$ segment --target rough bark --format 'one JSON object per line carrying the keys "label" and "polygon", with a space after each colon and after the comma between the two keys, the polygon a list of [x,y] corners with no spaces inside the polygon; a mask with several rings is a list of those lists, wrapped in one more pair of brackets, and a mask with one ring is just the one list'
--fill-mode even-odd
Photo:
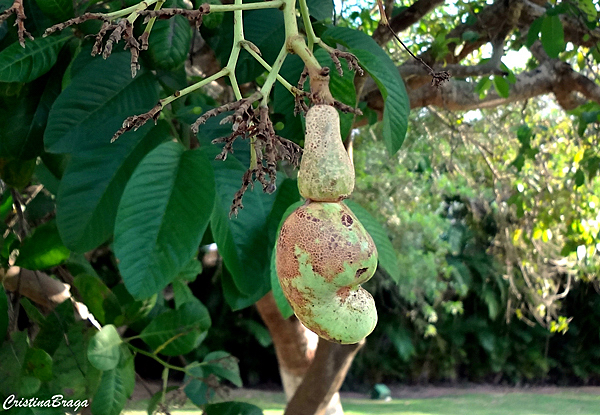
{"label": "rough bark", "polygon": [[[536,69],[518,74],[516,83],[510,86],[509,97],[500,97],[493,88],[481,99],[475,91],[476,82],[467,82],[459,78],[465,78],[492,75],[501,76],[500,59],[503,55],[505,38],[516,28],[526,35],[532,22],[544,14],[546,9],[540,5],[542,1],[516,0],[502,0],[486,6],[476,16],[478,21],[473,25],[462,24],[450,31],[447,37],[460,39],[466,30],[477,32],[480,37],[476,42],[450,43],[447,56],[434,58],[432,52],[426,51],[419,56],[437,71],[444,70],[449,71],[453,77],[443,88],[438,89],[431,86],[431,79],[426,70],[414,60],[410,60],[399,66],[398,70],[406,85],[411,108],[435,106],[451,110],[467,110],[496,107],[542,95],[553,94],[560,105],[567,111],[589,100],[600,103],[600,85],[582,73],[574,70],[570,65],[557,59],[549,59],[538,44],[529,49],[540,63]],[[600,29],[589,30],[584,23],[572,17],[561,15],[565,32],[565,40],[579,46],[592,46],[600,40]],[[361,96],[381,118],[384,105],[383,99],[373,80],[367,80],[364,85]],[[488,63],[480,65],[461,65],[461,61],[472,52],[489,42],[495,47],[492,58]],[[394,18],[390,23],[396,32],[409,26],[399,24],[408,21],[406,13],[412,8],[427,12],[439,3],[433,1],[418,0],[408,9]],[[377,30],[373,36],[381,45],[390,39],[383,31],[383,27]]]}
{"label": "rough bark", "polygon": [[330,414],[326,402],[330,402],[338,392],[355,355],[364,343],[364,340],[358,344],[344,345],[333,343],[320,339],[316,354],[313,363],[306,374],[304,379],[285,410],[284,415],[305,415],[309,414],[320,415]]}

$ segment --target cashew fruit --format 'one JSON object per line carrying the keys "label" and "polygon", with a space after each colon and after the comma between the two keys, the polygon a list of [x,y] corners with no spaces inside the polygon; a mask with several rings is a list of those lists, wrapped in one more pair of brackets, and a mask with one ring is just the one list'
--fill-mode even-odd
{"label": "cashew fruit", "polygon": [[377,313],[372,296],[359,285],[372,277],[377,267],[377,250],[371,237],[349,208],[343,203],[332,203],[310,202],[296,209],[282,224],[276,246],[276,268],[283,292],[290,303],[296,315],[305,326],[327,340],[345,344],[356,343],[372,332],[377,322]]}
{"label": "cashew fruit", "polygon": [[340,124],[338,112],[334,107],[327,105],[315,105],[309,109],[306,115],[306,128],[304,150],[298,175],[298,185],[300,193],[303,197],[312,201],[335,202],[348,197],[353,192],[355,181],[354,168],[342,141],[340,133]]}

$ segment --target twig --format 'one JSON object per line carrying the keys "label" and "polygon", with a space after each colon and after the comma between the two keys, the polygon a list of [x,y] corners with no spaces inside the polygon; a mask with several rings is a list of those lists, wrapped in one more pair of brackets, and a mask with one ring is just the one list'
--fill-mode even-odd
{"label": "twig", "polygon": [[23,4],[23,0],[14,0],[12,6],[0,14],[0,24],[10,17],[13,13],[16,17],[15,26],[19,27],[18,28],[18,35],[19,43],[24,49],[25,45],[25,36],[27,36],[30,40],[34,40],[33,36],[25,29],[24,22],[27,18],[25,14]]}
{"label": "twig", "polygon": [[385,25],[389,30],[395,39],[410,55],[410,56],[421,64],[432,78],[432,86],[435,86],[437,88],[441,87],[445,82],[449,81],[451,76],[450,72],[446,71],[435,72],[424,60],[417,56],[413,54],[410,50],[397,35],[390,26],[386,16],[385,11],[383,4],[381,0],[377,0],[380,12],[381,20],[381,24]]}

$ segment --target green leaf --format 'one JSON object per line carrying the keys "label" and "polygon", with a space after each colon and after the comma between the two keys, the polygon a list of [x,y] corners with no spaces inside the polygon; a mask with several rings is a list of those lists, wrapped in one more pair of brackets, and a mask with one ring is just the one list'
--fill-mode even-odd
{"label": "green leaf", "polygon": [[15,332],[11,333],[11,341],[4,341],[0,346],[0,399],[2,402],[11,394],[18,390],[22,369],[22,365],[29,347],[26,330],[21,332]]}
{"label": "green leaf", "polygon": [[4,341],[6,333],[8,329],[9,322],[8,311],[8,300],[6,295],[6,291],[4,289],[0,289],[0,345]]}
{"label": "green leaf", "polygon": [[[90,365],[87,359],[87,348],[88,330],[95,330],[86,328],[86,322],[81,321],[69,324],[63,320],[54,326],[54,330],[60,337],[60,344],[56,351],[52,353],[53,363],[53,377],[51,384],[54,390],[72,399],[90,399],[90,390],[94,390],[100,379],[101,372]],[[70,309],[71,314],[73,314],[72,304],[68,304]]]}
{"label": "green leaf", "polygon": [[576,170],[575,177],[575,186],[578,187],[582,186],[585,182],[585,175],[582,169],[580,168]]}
{"label": "green leaf", "polygon": [[87,151],[75,154],[69,163],[60,183],[57,199],[57,225],[65,245],[78,252],[85,252],[95,248],[110,238],[113,232],[117,210],[124,189],[134,170],[144,156],[169,137],[168,125],[162,122],[155,128],[148,124],[112,143],[108,140],[97,143]]}
{"label": "green leaf", "polygon": [[[54,357],[56,350],[65,342],[64,330],[59,328],[72,326],[74,319],[73,306],[69,301],[65,301],[57,306],[52,313],[45,317],[38,310],[28,299],[21,299],[21,305],[26,311],[28,317],[39,325],[40,329],[33,342],[33,346],[44,350]],[[55,365],[58,361],[56,358],[54,358]]]}
{"label": "green leaf", "polygon": [[559,16],[555,15],[556,16],[546,16],[542,22],[541,29],[541,41],[543,48],[550,58],[557,58],[561,52],[565,49],[564,30],[562,23]]}
{"label": "green leaf", "polygon": [[252,404],[247,403],[243,402],[238,402],[233,401],[229,402],[225,402],[207,405],[205,409],[206,415],[263,415],[263,411],[258,407]]}
{"label": "green leaf", "polygon": [[595,6],[593,0],[577,0],[577,5],[580,10],[586,15],[588,21],[592,22],[597,20],[597,11]]}
{"label": "green leaf", "polygon": [[140,333],[140,337],[146,343],[157,353],[169,356],[175,356],[188,353],[196,347],[204,339],[204,334],[211,325],[210,317],[207,309],[199,300],[195,299],[182,304],[177,310],[169,310],[162,313],[155,317],[149,325]]}
{"label": "green leaf", "polygon": [[184,304],[195,299],[194,295],[186,283],[178,278],[178,279],[174,280],[172,284],[173,291],[176,309],[180,308]]}
{"label": "green leaf", "polygon": [[73,17],[74,12],[73,7],[73,2],[69,0],[36,0],[37,4],[44,14],[53,19],[54,22],[56,23],[65,21]]}
{"label": "green leaf", "polygon": [[[268,247],[268,241],[264,236],[266,229],[266,221],[274,197],[263,193],[258,185],[254,190],[248,189],[243,198],[244,208],[240,210],[238,216],[229,218],[230,206],[234,195],[240,187],[242,177],[247,169],[236,159],[230,155],[225,161],[214,160],[212,164],[215,172],[215,179],[219,192],[211,219],[211,228],[213,236],[224,262],[232,277],[236,288],[243,294],[254,297],[264,295],[270,289]],[[209,157],[213,158],[219,150],[211,147]]]}
{"label": "green leaf", "polygon": [[93,366],[102,371],[111,370],[117,367],[120,359],[120,345],[122,344],[122,340],[113,324],[105,326],[93,336],[88,345],[87,354],[88,359]]}
{"label": "green leaf", "polygon": [[119,415],[124,407],[128,397],[126,392],[126,378],[127,374],[121,368],[114,368],[114,369],[103,372],[101,380],[98,389],[95,394],[91,404],[91,410],[94,415]]}
{"label": "green leaf", "polygon": [[195,254],[209,221],[214,204],[215,192],[213,171],[204,153],[199,150],[186,151],[183,146],[175,142],[168,142],[159,146],[147,155],[138,166],[126,186],[118,209],[115,225],[114,252],[120,262],[119,267],[127,289],[137,300],[152,296],[171,282]]}
{"label": "green leaf", "polygon": [[[158,408],[158,404],[162,402],[163,396],[168,394],[173,391],[179,389],[179,386],[169,386],[163,390],[162,389],[157,392],[152,396],[148,402],[148,405],[146,411],[148,415],[152,415],[157,413]],[[207,15],[209,16],[212,14]]]}
{"label": "green leaf", "polygon": [[324,20],[332,18],[334,9],[334,5],[332,0],[307,0],[307,5],[309,10],[310,16],[314,17],[318,21]]}
{"label": "green leaf", "polygon": [[99,277],[87,274],[80,274],[75,277],[73,284],[77,289],[82,301],[102,326],[110,322],[111,312],[115,312],[120,311],[120,305],[116,297],[112,292]]}
{"label": "green leaf", "polygon": [[527,125],[525,124],[521,124],[523,125],[520,125],[517,131],[517,137],[519,141],[523,147],[530,147],[530,141],[533,135],[532,129]]}
{"label": "green leaf", "polygon": [[51,221],[36,228],[32,235],[24,241],[20,248],[18,257],[15,263],[15,265],[32,270],[38,270],[50,268],[60,264],[69,257],[70,253],[69,249],[64,246],[60,238],[55,221]]}
{"label": "green leaf", "polygon": [[493,80],[494,86],[497,92],[500,97],[506,98],[510,95],[509,94],[510,87],[507,80],[502,76],[495,75]]}
{"label": "green leaf", "polygon": [[400,271],[397,260],[396,253],[388,237],[387,233],[376,219],[365,209],[354,201],[348,200],[344,202],[353,212],[373,239],[378,252],[379,265],[391,276],[394,281],[398,283],[400,278]]}
{"label": "green leaf", "polygon": [[195,281],[198,275],[202,273],[202,263],[198,260],[196,254],[184,267],[180,272],[177,278],[185,281],[190,282]]}
{"label": "green leaf", "polygon": [[31,133],[35,126],[35,116],[44,95],[42,91],[46,88],[48,79],[44,77],[23,86],[18,96],[13,96],[5,98],[0,97],[0,131],[0,156],[9,159],[13,159],[17,161],[32,159],[36,158],[43,151],[43,142],[40,136],[32,137]]}
{"label": "green leaf", "polygon": [[220,277],[224,297],[226,302],[233,311],[244,309],[253,305],[265,294],[262,289],[251,294],[242,293],[235,284],[233,278],[226,267]]}
{"label": "green leaf", "polygon": [[535,41],[539,39],[539,35],[542,27],[542,23],[544,19],[544,15],[534,20],[530,26],[525,44],[526,47],[529,48],[532,46]]}
{"label": "green leaf", "polygon": [[485,96],[488,90],[491,86],[491,79],[488,77],[484,77],[479,81],[475,87],[475,92],[479,94],[479,99],[483,99]]}
{"label": "green leaf", "polygon": [[52,378],[52,368],[53,362],[51,356],[44,350],[36,348],[28,348],[23,366],[24,374],[30,375],[42,381],[50,381]]}
{"label": "green leaf", "polygon": [[360,64],[372,77],[380,90],[385,103],[383,117],[383,140],[390,155],[395,154],[400,148],[406,135],[410,105],[404,83],[393,61],[373,39],[364,32],[337,26],[328,28],[322,36],[325,39],[331,39],[347,47],[359,60]]}
{"label": "green leaf", "polygon": [[[107,60],[99,59],[88,60],[84,49],[74,61],[71,70],[74,74],[68,87],[59,95],[51,109],[44,137],[47,151],[54,153],[70,153],[82,150],[96,148],[99,143],[107,142],[120,127],[127,116],[146,112],[158,102],[158,84],[152,74],[141,69],[135,78],[131,77],[129,52],[114,52]],[[84,64],[82,68],[74,72],[75,66]],[[125,134],[119,140],[127,140],[129,134]]]}
{"label": "green leaf", "polygon": [[207,404],[210,399],[214,396],[215,392],[214,388],[209,388],[208,384],[202,380],[206,376],[203,370],[202,364],[198,362],[194,362],[186,366],[186,374],[184,378],[184,384],[187,385],[184,389],[186,395],[193,403],[199,407],[202,407]]}
{"label": "green leaf", "polygon": [[62,47],[71,37],[70,35],[62,34],[55,36],[51,36],[44,38],[38,38],[34,41],[27,41],[24,49],[17,41],[0,52],[0,82],[19,82],[28,83],[49,71],[56,62],[59,52]]}
{"label": "green leaf", "polygon": [[211,373],[221,378],[229,381],[240,388],[242,385],[238,363],[238,359],[224,351],[216,351],[210,353],[205,356],[204,361],[203,370],[208,373]]}
{"label": "green leaf", "polygon": [[152,39],[149,44],[148,50],[148,54],[154,68],[165,70],[169,70],[176,69],[184,63],[188,55],[189,50],[192,37],[192,30],[188,20],[182,16],[175,16],[167,20],[157,20],[152,29]]}

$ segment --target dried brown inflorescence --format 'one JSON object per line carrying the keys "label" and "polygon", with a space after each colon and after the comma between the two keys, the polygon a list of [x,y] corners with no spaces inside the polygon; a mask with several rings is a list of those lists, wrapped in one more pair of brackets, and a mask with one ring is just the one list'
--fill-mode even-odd
{"label": "dried brown inflorescence", "polygon": [[110,142],[112,143],[118,139],[122,134],[128,131],[133,130],[135,131],[142,126],[151,119],[156,123],[161,112],[163,108],[162,103],[158,102],[150,111],[140,115],[136,115],[128,117],[123,123],[121,128],[114,134]]}
{"label": "dried brown inflorescence", "polygon": [[23,0],[14,0],[12,6],[0,14],[0,24],[1,24],[12,15],[14,14],[16,18],[15,25],[17,25],[19,42],[22,47],[25,47],[25,36],[32,40],[34,39],[32,35],[25,29],[24,22],[26,18],[23,5]]}
{"label": "dried brown inflorescence", "polygon": [[[362,110],[343,103],[334,99],[330,102],[320,102],[319,96],[319,92],[310,92],[304,91],[304,85],[309,76],[309,70],[305,67],[300,76],[297,87],[293,88],[293,92],[295,97],[294,114],[295,116],[300,113],[307,113],[309,109],[305,99],[308,99],[309,103],[318,104],[324,104],[331,105],[345,113],[353,113],[357,115],[362,115]],[[342,57],[349,55],[348,60],[349,69],[357,70],[361,77],[364,73],[358,64],[358,60],[355,56],[347,52],[342,52],[335,49],[331,53],[332,59],[334,55]],[[329,85],[329,74],[330,70],[327,66],[320,69],[320,76],[325,84]],[[339,72],[343,75],[339,60],[336,56],[334,60]]]}
{"label": "dried brown inflorescence", "polygon": [[261,183],[264,192],[273,193],[276,188],[277,162],[285,160],[298,167],[302,149],[296,144],[291,141],[277,135],[274,130],[273,125],[269,117],[268,108],[263,106],[254,109],[251,105],[262,96],[258,92],[249,97],[208,111],[200,117],[192,126],[192,132],[197,133],[200,125],[210,118],[225,112],[234,111],[232,115],[225,117],[220,123],[233,123],[233,131],[230,135],[212,140],[213,144],[221,143],[225,144],[217,159],[225,160],[228,154],[233,152],[233,144],[237,138],[250,138],[253,143],[253,149],[256,162],[244,173],[240,190],[235,194],[229,215],[237,215],[238,211],[243,208],[242,199],[246,190],[253,185],[254,181]]}
{"label": "dried brown inflorescence", "polygon": [[[149,32],[144,32],[137,40],[133,33],[133,25],[127,18],[113,19],[102,13],[86,13],[82,15],[52,26],[44,31],[44,37],[57,31],[61,31],[68,27],[82,23],[91,20],[101,20],[103,24],[95,37],[95,41],[92,51],[92,57],[100,53],[105,59],[110,56],[114,45],[119,43],[122,38],[125,43],[125,49],[129,49],[131,54],[131,69],[132,77],[136,76],[137,72],[140,68],[139,61],[139,55],[141,51],[148,49],[148,42]],[[198,30],[202,22],[202,17],[210,12],[210,6],[207,4],[202,4],[197,10],[193,10],[173,8],[169,8],[158,10],[141,10],[136,12],[138,15],[145,16],[145,24],[150,18],[166,19],[179,15],[186,17],[191,24]],[[20,36],[22,22],[19,18],[19,12],[16,12]],[[110,32],[111,33],[103,47],[104,37]],[[3,13],[0,17],[0,24],[2,21]],[[22,1],[23,0],[16,0],[15,4]]]}

